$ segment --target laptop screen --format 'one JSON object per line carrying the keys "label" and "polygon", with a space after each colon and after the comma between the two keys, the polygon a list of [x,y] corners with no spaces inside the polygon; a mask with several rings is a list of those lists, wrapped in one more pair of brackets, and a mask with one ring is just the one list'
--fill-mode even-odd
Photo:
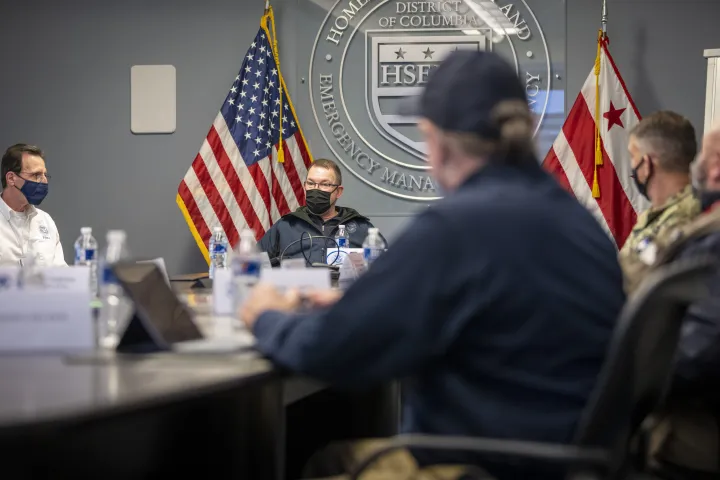
{"label": "laptop screen", "polygon": [[148,327],[156,330],[164,341],[170,344],[202,338],[202,334],[193,321],[191,313],[186,306],[182,304],[165,280],[164,276],[156,264],[152,263],[142,263],[128,262],[115,264],[113,268],[115,275],[135,304],[139,314],[149,323]]}

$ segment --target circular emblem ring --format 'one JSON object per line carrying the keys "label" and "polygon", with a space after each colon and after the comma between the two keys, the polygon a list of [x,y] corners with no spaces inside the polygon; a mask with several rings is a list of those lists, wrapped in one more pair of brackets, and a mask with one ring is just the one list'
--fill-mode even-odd
{"label": "circular emblem ring", "polygon": [[441,199],[425,158],[425,146],[416,127],[417,119],[398,116],[398,104],[405,98],[419,94],[433,69],[452,51],[462,49],[495,51],[510,60],[525,83],[529,102],[538,119],[536,134],[541,127],[547,106],[552,82],[548,48],[542,28],[525,0],[506,4],[484,2],[471,8],[462,0],[416,1],[382,0],[337,0],[327,14],[316,36],[310,61],[309,78],[310,99],[315,119],[326,143],[334,155],[353,175],[372,188],[391,196],[408,200],[427,201]]}

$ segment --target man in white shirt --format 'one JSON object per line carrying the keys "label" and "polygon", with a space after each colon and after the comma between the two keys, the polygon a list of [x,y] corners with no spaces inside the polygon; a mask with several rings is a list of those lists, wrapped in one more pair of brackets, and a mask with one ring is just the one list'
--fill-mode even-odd
{"label": "man in white shirt", "polygon": [[37,208],[47,195],[49,178],[45,164],[43,152],[37,147],[25,144],[17,144],[8,148],[2,158],[0,166],[2,190],[0,200],[0,265],[22,265],[32,263],[38,266],[66,266],[57,228],[49,214]]}

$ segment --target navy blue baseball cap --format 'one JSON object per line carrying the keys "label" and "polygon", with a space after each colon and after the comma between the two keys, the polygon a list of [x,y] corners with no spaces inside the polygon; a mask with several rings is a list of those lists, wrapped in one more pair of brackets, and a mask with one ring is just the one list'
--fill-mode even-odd
{"label": "navy blue baseball cap", "polygon": [[448,55],[430,75],[427,83],[421,95],[408,99],[402,104],[398,113],[404,116],[417,116],[426,118],[443,130],[455,132],[474,133],[489,139],[499,139],[500,132],[492,116],[493,109],[500,102],[512,100],[520,100],[527,102],[525,88],[513,67],[496,53],[481,51],[457,50]]}

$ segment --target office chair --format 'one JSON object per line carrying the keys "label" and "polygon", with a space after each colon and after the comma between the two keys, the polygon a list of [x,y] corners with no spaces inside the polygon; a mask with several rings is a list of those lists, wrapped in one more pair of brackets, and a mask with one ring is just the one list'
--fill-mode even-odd
{"label": "office chair", "polygon": [[569,478],[598,479],[621,479],[634,473],[633,457],[630,453],[632,439],[640,431],[642,422],[649,416],[663,399],[670,383],[683,318],[689,305],[709,295],[706,279],[718,269],[717,258],[704,256],[679,261],[657,269],[649,275],[623,307],[610,342],[609,350],[595,389],[581,418],[572,444],[566,445],[514,440],[426,435],[399,435],[386,446],[363,460],[351,474],[351,480],[357,480],[362,472],[386,453],[403,448],[443,451],[462,451],[507,458],[511,460],[522,459],[558,464],[567,468]]}

